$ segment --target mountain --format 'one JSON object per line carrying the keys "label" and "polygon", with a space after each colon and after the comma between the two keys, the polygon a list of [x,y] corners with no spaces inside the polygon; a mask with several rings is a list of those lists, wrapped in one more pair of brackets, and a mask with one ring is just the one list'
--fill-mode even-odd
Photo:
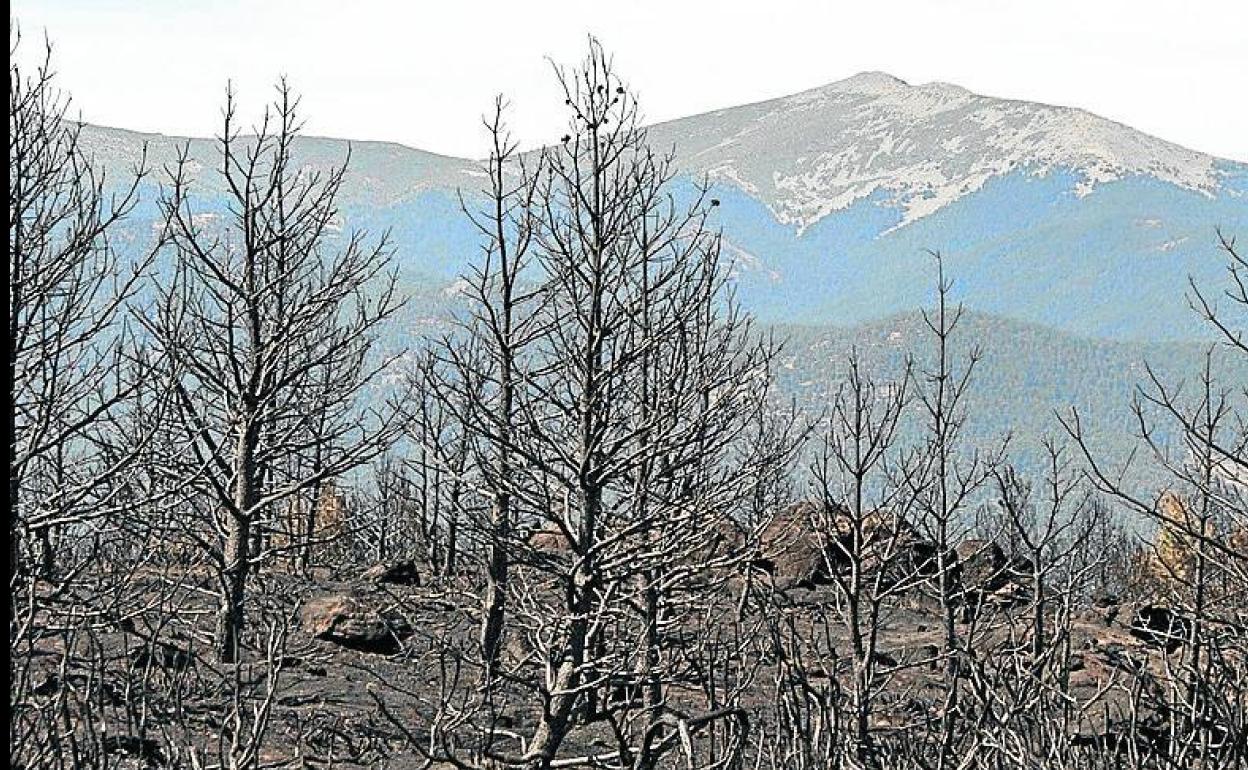
{"label": "mountain", "polygon": [[1039,175],[1060,169],[1075,171],[1080,178],[1075,193],[1086,197],[1098,184],[1138,175],[1149,176],[1179,188],[1213,197],[1220,188],[1218,161],[1080,110],[978,96],[960,87],[938,82],[913,87],[887,74],[871,72],[788,97],[683,119],[652,128],[651,139],[678,147],[683,170],[729,181],[766,205],[778,222],[795,225],[799,232],[878,193],[899,214],[895,227],[907,225],[982,189],[991,180],[1021,169]]}
{"label": "mountain", "polygon": [[[934,278],[926,250],[940,250],[956,283],[955,295],[977,311],[1087,337],[1129,341],[1198,340],[1203,332],[1181,292],[1189,277],[1204,284],[1218,281],[1223,271],[1214,249],[1214,227],[1248,234],[1248,165],[1188,150],[1078,109],[985,97],[945,83],[911,85],[883,73],[865,73],[808,92],[653,125],[651,143],[675,151],[681,195],[691,193],[694,180],[709,177],[722,204],[718,212],[741,301],[764,322],[853,326],[907,311],[928,302]],[[297,147],[302,162],[317,168],[341,162],[350,147],[351,170],[340,201],[344,220],[357,227],[392,231],[408,283],[423,292],[451,285],[475,250],[476,234],[459,212],[459,190],[471,200],[482,179],[478,163],[386,143],[304,137]],[[88,126],[83,142],[118,180],[147,145],[150,165],[161,169],[186,140]],[[188,140],[206,198],[221,189],[212,140]],[[138,219],[155,217],[154,208],[144,207]]]}
{"label": "mountain", "polygon": [[[800,94],[658,124],[649,129],[652,145],[675,152],[678,197],[692,194],[696,181],[708,177],[721,204],[715,211],[740,302],[789,341],[777,375],[782,391],[816,412],[825,404],[851,347],[861,351],[873,376],[887,376],[907,351],[923,357],[922,329],[914,310],[930,303],[936,278],[928,249],[943,251],[956,296],[970,309],[958,345],[978,344],[985,352],[971,400],[970,438],[982,447],[1013,433],[1016,458],[1025,465],[1039,464],[1038,440],[1057,433],[1054,410],[1079,405],[1099,444],[1113,456],[1126,456],[1133,427],[1128,405],[1147,361],[1170,382],[1197,372],[1209,340],[1183,295],[1189,278],[1212,287],[1226,278],[1215,248],[1214,227],[1248,237],[1248,165],[1187,150],[1080,110],[978,96],[948,84],[910,85],[881,73],[867,73]],[[460,191],[470,207],[483,178],[479,163],[390,144],[307,137],[296,143],[298,161],[314,169],[339,164],[350,150],[350,167],[339,202],[344,225],[392,234],[406,291],[412,298],[387,344],[401,347],[444,325],[457,300],[454,285],[477,248],[477,234],[460,210]],[[220,213],[225,202],[213,140],[169,138],[87,125],[82,142],[117,184],[145,149],[153,176],[144,185],[142,201],[118,240],[139,251],[151,243],[157,219],[157,184],[181,146],[189,145],[202,212]],[[1248,381],[1242,367],[1225,372],[1227,382]]]}
{"label": "mountain", "polygon": [[741,299],[767,320],[853,325],[910,309],[927,301],[933,281],[926,249],[943,251],[958,294],[975,310],[1088,337],[1146,341],[1190,339],[1202,333],[1180,290],[1190,275],[1202,283],[1220,280],[1222,267],[1215,254],[1214,228],[1248,233],[1248,164],[1219,159],[1173,145],[1081,110],[983,97],[942,82],[913,86],[881,73],[866,74],[781,99],[699,115],[654,127],[652,140],[675,146],[684,173],[707,175],[721,186],[723,229],[740,266]]}

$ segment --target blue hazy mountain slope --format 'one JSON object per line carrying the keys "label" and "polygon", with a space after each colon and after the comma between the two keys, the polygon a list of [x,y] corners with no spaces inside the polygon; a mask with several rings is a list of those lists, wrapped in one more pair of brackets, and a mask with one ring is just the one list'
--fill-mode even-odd
{"label": "blue hazy mountain slope", "polygon": [[976,310],[1086,336],[1126,340],[1165,340],[1198,338],[1204,332],[1182,294],[1189,276],[1206,286],[1224,278],[1224,263],[1217,254],[1215,228],[1248,234],[1248,166],[1227,163],[1224,192],[1213,198],[1141,175],[1104,183],[1082,197],[1075,194],[1076,180],[1069,171],[1037,176],[1022,170],[988,181],[984,187],[913,223],[898,228],[899,211],[877,195],[819,221],[800,234],[773,219],[759,202],[736,190],[718,190],[728,254],[736,261],[741,301],[763,319],[778,322],[859,324],[919,306],[930,287],[925,250],[941,250],[951,273],[960,277],[956,295]]}
{"label": "blue hazy mountain slope", "polygon": [[[1215,250],[1215,228],[1248,237],[1248,165],[1190,151],[1081,110],[979,96],[949,84],[910,85],[880,73],[867,73],[811,91],[652,126],[651,143],[674,152],[678,196],[689,196],[696,180],[709,179],[720,202],[716,215],[743,305],[765,322],[855,326],[919,307],[930,287],[925,250],[941,250],[959,281],[957,296],[975,311],[1091,338],[1137,341],[1200,339],[1204,332],[1182,295],[1189,276],[1203,285],[1220,280],[1223,268]],[[340,163],[350,154],[350,167],[339,200],[342,227],[390,232],[405,285],[419,298],[447,293],[478,247],[478,234],[460,211],[461,193],[471,207],[483,174],[478,163],[390,144],[309,137],[296,142],[296,162],[316,171]],[[143,200],[119,237],[137,251],[150,244],[155,231],[157,186],[181,146],[189,147],[199,205],[204,212],[224,213],[224,188],[215,140],[174,138],[87,126],[83,144],[118,184],[144,150],[153,173]]]}

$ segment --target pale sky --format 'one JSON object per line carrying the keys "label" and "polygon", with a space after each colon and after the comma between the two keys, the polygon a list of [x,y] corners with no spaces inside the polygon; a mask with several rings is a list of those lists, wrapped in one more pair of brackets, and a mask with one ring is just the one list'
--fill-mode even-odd
{"label": "pale sky", "polygon": [[579,60],[590,32],[600,37],[652,122],[793,93],[870,70],[882,70],[912,83],[946,81],[982,94],[1081,107],[1190,148],[1248,162],[1248,3],[1243,0],[906,0],[709,2],[677,0],[504,2],[364,0],[299,0],[195,2],[188,0],[15,0],[11,13],[24,32],[23,59],[38,47],[45,30],[53,42],[60,85],[70,91],[85,121],[152,132],[202,136],[216,132],[225,82],[233,79],[246,115],[257,115],[278,76],[285,74],[303,95],[309,134],[388,141],[452,155],[479,157],[486,147],[478,118],[501,92],[512,102],[511,125],[526,147],[554,140],[562,131],[562,101],[555,89],[547,57],[566,64]]}

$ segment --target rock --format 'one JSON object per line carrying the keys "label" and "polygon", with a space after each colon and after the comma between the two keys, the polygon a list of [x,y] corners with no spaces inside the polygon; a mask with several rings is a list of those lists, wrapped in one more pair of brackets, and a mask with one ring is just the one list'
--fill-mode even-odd
{"label": "rock", "polygon": [[687,544],[680,559],[679,565],[701,570],[708,564],[729,555],[737,555],[748,554],[751,548],[750,534],[730,518],[724,518],[710,523],[703,527],[694,526],[694,530],[703,534],[695,541]]}
{"label": "rock", "polygon": [[1020,581],[1010,581],[1005,585],[990,592],[989,598],[998,605],[1014,605],[1030,600],[1032,592],[1029,587]]}
{"label": "rock", "polygon": [[855,532],[848,512],[843,506],[815,501],[804,501],[793,505],[778,514],[760,534],[758,552],[753,565],[793,585],[808,587],[831,583],[836,575],[845,574],[852,566],[850,554],[857,550],[861,557],[861,568],[865,575],[884,575],[886,585],[891,586],[935,573],[936,548],[922,538],[900,517],[883,510],[866,512],[862,521],[860,542],[855,545]]}
{"label": "rock", "polygon": [[315,598],[307,602],[301,612],[301,625],[311,636],[357,651],[390,655],[402,650],[402,642],[414,632],[404,618],[393,611],[382,607],[375,601],[357,594],[335,594]]}
{"label": "rock", "polygon": [[[1120,704],[1114,704],[1117,708],[1096,710],[1091,719],[1085,718],[1085,723],[1078,727],[1071,739],[1073,746],[1091,747],[1110,755],[1142,754],[1151,755],[1165,754],[1168,742],[1168,732],[1166,719],[1152,711],[1141,714],[1128,714]],[[1111,711],[1114,716],[1106,716],[1105,711]]]}
{"label": "rock", "polygon": [[527,538],[527,545],[537,551],[548,553],[570,553],[571,545],[565,534],[559,530],[549,529],[533,531]]}
{"label": "rock", "polygon": [[902,523],[898,523],[897,527],[905,527],[896,533],[896,539],[889,547],[895,549],[895,554],[882,565],[886,580],[885,584],[891,587],[904,582],[921,582],[938,575],[938,550],[935,543],[923,538]]}
{"label": "rock", "polygon": [[999,545],[989,540],[969,539],[958,544],[955,549],[956,573],[961,589],[966,592],[975,591],[993,592],[1001,589],[1010,583],[1007,560]]}
{"label": "rock", "polygon": [[898,661],[894,656],[884,652],[877,651],[873,654],[872,659],[875,664],[881,666],[891,668],[898,666]]}
{"label": "rock", "polygon": [[[862,542],[860,546],[863,557],[863,569],[868,574],[882,574],[888,586],[936,574],[937,551],[935,544],[923,538],[903,517],[878,509],[867,512],[862,523]],[[853,549],[854,535],[848,514],[843,511],[833,520],[834,536],[832,552],[840,559],[840,568],[848,568],[849,564],[846,555]]]}
{"label": "rock", "polygon": [[[891,668],[896,668],[899,664],[898,658],[888,652],[876,651],[871,656],[871,661],[874,666],[886,669]],[[838,659],[836,663],[835,670],[839,673],[845,673],[853,671],[855,664],[854,658],[846,656]]]}
{"label": "rock", "polygon": [[125,695],[113,682],[75,673],[68,673],[63,681],[58,672],[48,672],[30,690],[31,694],[43,697],[54,696],[64,689],[74,689],[80,692],[89,692],[93,701],[98,701],[115,706],[123,703]]}
{"label": "rock", "polygon": [[828,551],[818,529],[820,516],[819,506],[814,503],[799,503],[778,514],[760,533],[758,550],[751,563],[753,567],[768,573],[779,583],[807,588],[831,582],[833,576]]}
{"label": "rock", "polygon": [[1128,629],[1132,636],[1149,644],[1163,647],[1169,652],[1174,652],[1188,639],[1191,624],[1186,619],[1170,608],[1154,605],[1144,605],[1137,610]]}
{"label": "rock", "polygon": [[525,557],[529,564],[540,568],[560,570],[567,569],[571,562],[574,550],[568,537],[560,530],[553,528],[536,530],[528,534],[525,540],[526,552]]}
{"label": "rock", "polygon": [[1097,607],[1094,609],[1099,619],[1105,626],[1112,626],[1119,616],[1122,608],[1116,604],[1110,604],[1102,607]]}
{"label": "rock", "polygon": [[419,571],[414,561],[407,560],[392,562],[382,562],[374,565],[361,573],[358,579],[362,582],[377,584],[389,584],[409,586],[417,586],[421,585]]}
{"label": "rock", "polygon": [[1011,580],[1021,583],[1032,578],[1034,571],[1034,563],[1029,557],[1018,555],[1009,559],[1005,569]]}
{"label": "rock", "polygon": [[30,690],[31,694],[43,697],[53,695],[69,684],[81,687],[89,683],[85,675],[75,674],[69,674],[64,682],[56,672],[49,672],[38,683],[33,685]]}
{"label": "rock", "polygon": [[1096,608],[1104,608],[1115,607],[1120,604],[1121,600],[1117,594],[1111,593],[1098,592],[1093,598],[1092,602],[1092,606]]}

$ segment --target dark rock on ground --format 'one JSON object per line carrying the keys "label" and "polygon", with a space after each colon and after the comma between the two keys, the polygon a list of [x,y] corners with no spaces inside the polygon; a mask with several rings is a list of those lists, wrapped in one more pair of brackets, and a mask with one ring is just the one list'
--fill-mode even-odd
{"label": "dark rock on ground", "polygon": [[393,562],[380,562],[365,570],[359,577],[360,582],[376,584],[391,584],[409,586],[421,586],[421,579],[416,563],[410,560],[402,560]]}
{"label": "dark rock on ground", "polygon": [[301,613],[302,626],[308,633],[316,638],[358,651],[388,655],[400,652],[404,640],[414,632],[410,624],[398,613],[381,605],[379,599],[357,594],[333,594],[312,599],[305,604]]}
{"label": "dark rock on ground", "polygon": [[193,667],[196,662],[193,654],[175,645],[164,642],[134,648],[130,653],[131,661],[140,668],[151,667],[174,671],[181,671]]}

